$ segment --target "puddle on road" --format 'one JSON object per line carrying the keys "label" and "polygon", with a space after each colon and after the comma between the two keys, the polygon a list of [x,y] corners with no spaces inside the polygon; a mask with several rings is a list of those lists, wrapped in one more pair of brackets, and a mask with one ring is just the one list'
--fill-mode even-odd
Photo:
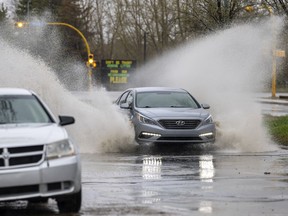
{"label": "puddle on road", "polygon": [[[83,183],[87,191],[86,196],[88,202],[84,205],[85,213],[97,209],[103,210],[102,206],[109,207],[111,203],[121,211],[126,209],[128,212],[136,210],[135,206],[140,206],[138,214],[142,214],[142,210],[152,208],[156,215],[160,211],[168,215],[187,215],[203,213],[229,215],[235,211],[237,216],[237,208],[245,209],[239,215],[252,213],[257,216],[261,214],[260,208],[266,213],[271,211],[275,206],[279,206],[275,212],[284,213],[287,199],[287,162],[288,151],[279,151],[260,153],[212,152],[192,152],[188,153],[174,152],[167,153],[151,152],[147,155],[136,155],[132,153],[122,153],[110,154],[88,155],[89,167],[85,165],[86,156],[84,162],[86,173],[91,181]],[[95,193],[90,192],[92,187]]]}

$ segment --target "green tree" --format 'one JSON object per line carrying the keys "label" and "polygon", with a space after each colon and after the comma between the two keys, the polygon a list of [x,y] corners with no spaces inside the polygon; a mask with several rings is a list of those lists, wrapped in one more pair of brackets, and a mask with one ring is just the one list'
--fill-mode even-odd
{"label": "green tree", "polygon": [[[45,21],[50,22],[54,21],[67,23],[72,25],[81,31],[86,38],[90,46],[91,52],[94,53],[97,60],[108,58],[124,58],[136,59],[139,63],[143,62],[144,52],[144,47],[147,47],[147,59],[151,58],[172,47],[206,34],[227,28],[238,23],[246,23],[251,21],[259,22],[263,18],[268,18],[272,14],[266,9],[259,6],[265,4],[273,9],[273,14],[282,16],[285,26],[287,26],[288,4],[288,0],[241,0],[165,0],[50,0],[18,0],[16,7],[16,17],[20,20],[37,17],[45,17]],[[58,44],[61,49],[62,58],[58,58],[58,61],[66,58],[67,56],[78,59],[85,63],[87,56],[86,48],[81,37],[73,30],[64,26],[50,26],[46,28],[52,31],[57,31],[57,38],[59,34],[63,40]],[[281,48],[287,50],[287,28],[284,28],[281,38],[283,46]],[[49,34],[45,34],[45,44],[49,44],[49,40],[54,40]],[[249,13],[245,10],[246,6],[253,6],[254,9]],[[288,67],[286,62],[286,72]]]}
{"label": "green tree", "polygon": [[43,14],[47,11],[53,12],[54,6],[56,1],[50,0],[43,0],[39,1],[33,0],[19,0],[19,1],[16,6],[15,10],[16,16],[18,19],[19,20],[26,20],[30,18],[30,17],[43,16]]}
{"label": "green tree", "polygon": [[8,17],[8,11],[7,7],[5,7],[4,3],[2,3],[0,9],[0,23],[5,23],[7,21]]}
{"label": "green tree", "polygon": [[[62,0],[57,2],[55,6],[55,11],[54,21],[64,23],[70,24],[78,29],[85,35],[85,34],[86,33],[82,32],[83,27],[82,23],[83,25],[81,14],[82,12],[78,0]],[[58,28],[61,33],[63,40],[63,49],[68,53],[73,56],[85,56],[86,52],[85,44],[84,44],[82,39],[77,32],[72,29],[69,28],[64,26],[58,26],[54,28]]]}

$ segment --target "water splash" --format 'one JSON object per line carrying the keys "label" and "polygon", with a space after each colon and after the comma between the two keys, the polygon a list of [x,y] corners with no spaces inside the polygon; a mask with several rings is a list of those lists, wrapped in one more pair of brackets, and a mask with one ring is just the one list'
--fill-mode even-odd
{"label": "water splash", "polygon": [[[133,148],[134,133],[126,116],[121,114],[112,104],[107,92],[100,90],[89,93],[90,103],[83,102],[66,90],[59,81],[53,71],[40,59],[33,57],[26,52],[18,49],[9,45],[0,39],[0,62],[1,66],[0,73],[1,77],[0,84],[1,87],[16,87],[29,89],[34,91],[44,99],[55,115],[73,115],[76,119],[76,125],[66,127],[72,135],[75,141],[79,144],[81,152],[89,153],[100,152],[116,152],[125,149]],[[17,63],[14,62],[17,58]]]}
{"label": "water splash", "polygon": [[[193,42],[188,42],[181,47],[160,58],[155,60],[145,67],[138,71],[139,76],[135,77],[135,86],[174,86],[184,88],[188,90],[201,102],[210,104],[214,118],[219,124],[217,145],[221,148],[229,148],[241,151],[267,151],[276,149],[275,145],[270,145],[271,142],[263,125],[260,105],[255,103],[254,99],[255,92],[263,90],[263,88],[271,78],[271,51],[275,41],[275,36],[281,27],[281,19],[269,20],[260,24],[254,25],[250,24],[238,26],[222,31]],[[270,33],[273,27],[275,35]]]}
{"label": "water splash", "polygon": [[[137,71],[137,76],[133,85],[138,86],[175,86],[187,89],[201,102],[209,103],[215,120],[219,122],[217,146],[224,149],[235,149],[241,151],[263,151],[272,150],[276,148],[267,137],[267,132],[263,126],[260,105],[255,103],[253,96],[256,91],[260,90],[270,77],[271,71],[270,55],[265,52],[273,47],[274,39],[273,35],[266,33],[271,31],[271,20],[258,25],[249,25],[237,26],[196,41],[186,43],[181,47],[156,59]],[[64,88],[50,68],[41,60],[30,55],[24,51],[11,46],[0,39],[0,53],[1,75],[0,86],[28,88],[38,93],[48,104],[56,115],[64,114],[76,116],[76,125],[67,127],[80,147],[81,151],[89,153],[98,152],[108,152],[127,151],[135,147],[133,130],[127,120],[112,104],[107,92],[100,89],[89,93],[90,104],[82,102]],[[76,75],[75,82],[83,79],[84,74],[70,72]],[[280,29],[280,21],[275,24]]]}

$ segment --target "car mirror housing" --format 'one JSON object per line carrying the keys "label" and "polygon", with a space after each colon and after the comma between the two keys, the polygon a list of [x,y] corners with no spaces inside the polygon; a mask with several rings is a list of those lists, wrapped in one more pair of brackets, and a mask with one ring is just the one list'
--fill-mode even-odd
{"label": "car mirror housing", "polygon": [[60,123],[58,123],[62,126],[73,124],[75,123],[75,121],[74,117],[70,116],[59,116]]}
{"label": "car mirror housing", "polygon": [[125,109],[131,109],[131,105],[127,103],[122,103],[121,105],[120,103],[120,108]]}
{"label": "car mirror housing", "polygon": [[210,105],[206,104],[201,104],[202,108],[205,109],[210,109]]}

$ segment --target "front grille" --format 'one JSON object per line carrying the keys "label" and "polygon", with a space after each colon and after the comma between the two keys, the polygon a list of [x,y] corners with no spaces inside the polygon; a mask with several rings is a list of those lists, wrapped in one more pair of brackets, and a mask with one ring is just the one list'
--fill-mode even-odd
{"label": "front grille", "polygon": [[73,182],[69,181],[64,181],[60,182],[53,182],[45,184],[37,184],[21,186],[5,187],[0,188],[0,201],[2,197],[7,198],[7,196],[15,197],[16,200],[18,196],[30,196],[28,197],[35,196],[39,196],[40,193],[44,194],[54,192],[63,192],[69,190],[70,190],[74,187]]}
{"label": "front grille", "polygon": [[33,152],[38,151],[43,151],[43,145],[39,145],[37,146],[17,147],[9,148],[9,153],[16,153],[14,154],[19,153]]}
{"label": "front grille", "polygon": [[194,129],[198,127],[198,126],[201,122],[201,120],[195,120],[179,119],[173,120],[169,119],[171,120],[161,120],[157,121],[165,128],[168,129]]}
{"label": "front grille", "polygon": [[27,166],[35,165],[39,163],[43,160],[44,160],[44,145],[37,145],[37,146],[17,147],[11,147],[1,148],[0,151],[1,152],[0,157],[0,168],[14,168],[18,166],[24,167]]}
{"label": "front grille", "polygon": [[9,162],[9,165],[12,166],[27,164],[32,164],[36,163],[40,161],[42,157],[42,155],[36,155],[34,156],[27,156],[21,157],[11,158]]}
{"label": "front grille", "polygon": [[3,196],[8,195],[12,195],[16,194],[18,195],[30,193],[38,193],[39,191],[39,185],[30,185],[26,186],[22,186],[12,187],[0,188],[0,197]]}

